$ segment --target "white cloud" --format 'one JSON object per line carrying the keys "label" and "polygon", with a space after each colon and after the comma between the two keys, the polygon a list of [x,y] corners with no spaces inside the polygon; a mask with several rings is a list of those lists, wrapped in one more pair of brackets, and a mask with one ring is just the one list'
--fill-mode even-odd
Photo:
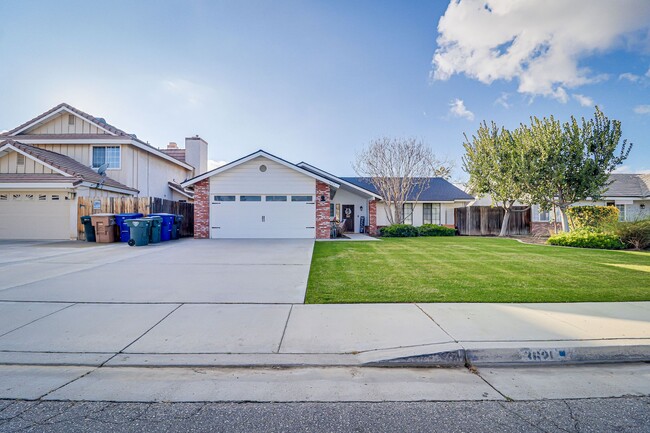
{"label": "white cloud", "polygon": [[466,108],[463,100],[456,98],[450,102],[450,114],[454,117],[465,118],[470,121],[474,121],[474,114]]}
{"label": "white cloud", "polygon": [[633,111],[637,114],[642,114],[642,115],[646,114],[650,114],[650,105],[638,105],[634,107]]}
{"label": "white cloud", "polygon": [[226,164],[226,161],[220,161],[209,159],[207,162],[207,167],[208,171],[218,168]]}
{"label": "white cloud", "polygon": [[650,77],[650,68],[649,68],[645,75],[647,76],[645,77]]}
{"label": "white cloud", "polygon": [[634,83],[639,81],[641,78],[640,76],[630,73],[624,73],[619,75],[619,80],[620,80],[624,79]]}
{"label": "white cloud", "polygon": [[593,99],[587,96],[580,94],[572,94],[572,96],[581,106],[586,107],[594,106],[594,102]]}
{"label": "white cloud", "polygon": [[500,105],[506,109],[508,109],[512,106],[508,101],[510,94],[503,92],[494,102],[495,105]]}
{"label": "white cloud", "polygon": [[213,89],[207,86],[184,79],[180,78],[162,80],[160,83],[163,92],[173,97],[186,108],[200,108],[212,95]]}
{"label": "white cloud", "polygon": [[624,6],[607,0],[551,0],[547,1],[531,0],[452,0],[438,25],[438,47],[433,58],[433,79],[445,80],[455,74],[463,74],[487,84],[497,80],[518,81],[518,91],[532,96],[541,95],[554,98],[564,102],[568,100],[566,89],[607,79],[606,75],[598,75],[579,65],[580,60],[598,51],[602,52],[622,44],[625,37],[638,30],[650,28],[650,2],[646,0],[627,0]]}
{"label": "white cloud", "polygon": [[640,174],[648,174],[650,173],[650,169],[647,169],[633,170],[631,166],[626,165],[622,165],[618,167],[612,172],[616,173],[631,174],[629,173]]}

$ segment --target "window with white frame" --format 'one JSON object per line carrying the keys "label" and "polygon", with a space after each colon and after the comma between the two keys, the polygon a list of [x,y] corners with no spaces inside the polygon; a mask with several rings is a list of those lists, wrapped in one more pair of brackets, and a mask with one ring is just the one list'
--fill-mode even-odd
{"label": "window with white frame", "polygon": [[121,150],[120,146],[95,146],[92,150],[92,168],[98,168],[104,164],[108,164],[108,169],[121,169]]}
{"label": "window with white frame", "polygon": [[408,224],[412,225],[413,223],[413,204],[411,203],[404,203],[403,206],[403,216],[404,224]]}
{"label": "window with white frame", "polygon": [[619,210],[619,221],[626,221],[626,205],[624,204],[617,204],[616,206]]}
{"label": "window with white frame", "polygon": [[440,225],[441,221],[441,205],[438,203],[423,203],[423,224],[433,224]]}
{"label": "window with white frame", "polygon": [[543,210],[542,208],[538,208],[538,221],[541,222],[550,222],[550,212],[547,210]]}

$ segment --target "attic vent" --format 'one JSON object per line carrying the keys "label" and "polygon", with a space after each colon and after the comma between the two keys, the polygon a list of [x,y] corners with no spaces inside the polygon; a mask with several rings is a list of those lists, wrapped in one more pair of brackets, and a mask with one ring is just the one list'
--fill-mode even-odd
{"label": "attic vent", "polygon": [[71,114],[69,114],[68,117],[68,125],[73,126],[75,125],[75,116]]}
{"label": "attic vent", "polygon": [[25,155],[18,153],[17,154],[17,165],[22,166],[26,165],[25,164]]}

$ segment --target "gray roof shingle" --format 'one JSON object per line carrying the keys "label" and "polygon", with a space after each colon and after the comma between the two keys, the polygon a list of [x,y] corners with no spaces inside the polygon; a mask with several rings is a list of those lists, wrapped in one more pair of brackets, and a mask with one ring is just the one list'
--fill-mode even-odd
{"label": "gray roof shingle", "polygon": [[650,198],[650,174],[634,174],[612,173],[609,179],[612,182],[604,192],[602,196],[609,197],[629,197]]}
{"label": "gray roof shingle", "polygon": [[[416,199],[421,202],[451,201],[460,200],[472,200],[475,198],[461,190],[443,178],[437,177],[428,178],[428,185],[420,194],[418,198],[418,190],[414,190],[412,194],[406,199],[409,201],[415,201]],[[367,178],[355,177],[341,177],[341,179],[375,193],[381,195]]]}

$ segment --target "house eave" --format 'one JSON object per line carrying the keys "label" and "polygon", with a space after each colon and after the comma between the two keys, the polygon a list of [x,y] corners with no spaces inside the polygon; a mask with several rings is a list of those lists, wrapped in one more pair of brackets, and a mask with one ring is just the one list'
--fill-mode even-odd
{"label": "house eave", "polygon": [[340,184],[337,183],[318,175],[269,153],[263,150],[259,150],[222,166],[180,183],[181,187],[185,188],[195,184],[203,180],[231,169],[261,156],[294,170],[309,177],[313,178],[336,188],[340,188]]}

